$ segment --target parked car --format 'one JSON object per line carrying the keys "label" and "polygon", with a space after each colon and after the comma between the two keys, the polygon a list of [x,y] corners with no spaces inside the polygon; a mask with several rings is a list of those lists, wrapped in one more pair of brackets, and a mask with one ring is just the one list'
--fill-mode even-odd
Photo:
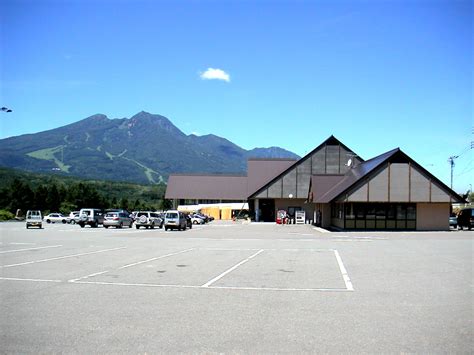
{"label": "parked car", "polygon": [[203,218],[199,217],[196,215],[191,215],[188,217],[190,217],[192,224],[204,224],[205,222],[205,220]]}
{"label": "parked car", "polygon": [[162,228],[164,222],[162,218],[160,218],[159,214],[155,212],[147,211],[140,211],[136,213],[135,221],[135,225],[136,229],[138,229],[143,226],[147,229],[150,228],[152,229],[156,227],[161,228]]}
{"label": "parked car", "polygon": [[214,217],[210,216],[200,213],[195,213],[194,216],[198,217],[203,219],[205,223],[207,223],[214,220]]}
{"label": "parked car", "polygon": [[26,214],[26,228],[28,229],[31,227],[37,227],[41,229],[42,227],[42,216],[41,211],[37,210],[28,210]]}
{"label": "parked car", "polygon": [[457,228],[457,216],[453,214],[449,218],[449,226],[455,228]]}
{"label": "parked car", "polygon": [[45,222],[50,223],[61,223],[65,224],[67,221],[67,217],[63,215],[60,213],[50,213],[50,214],[46,216],[43,218]]}
{"label": "parked car", "polygon": [[104,218],[103,212],[101,209],[89,208],[85,208],[80,210],[79,217],[79,221],[77,222],[80,226],[82,228],[86,227],[85,226],[85,225],[89,225],[94,228],[99,226],[97,225],[102,224],[103,224]]}
{"label": "parked car", "polygon": [[187,226],[186,218],[184,214],[183,213],[176,210],[170,210],[166,212],[165,216],[164,227],[165,225],[165,230],[171,229],[186,230]]}
{"label": "parked car", "polygon": [[104,217],[103,226],[105,228],[109,228],[107,227],[113,226],[117,228],[121,228],[124,226],[129,226],[127,227],[131,228],[133,224],[133,221],[128,212],[120,211],[113,211],[111,212],[107,212]]}
{"label": "parked car", "polygon": [[474,225],[474,207],[469,207],[471,208],[466,208],[461,210],[458,215],[457,218],[457,222],[458,228],[462,230],[466,226],[470,231]]}
{"label": "parked car", "polygon": [[66,216],[67,223],[72,224],[74,224],[78,223],[79,219],[79,211],[72,211],[67,218]]}

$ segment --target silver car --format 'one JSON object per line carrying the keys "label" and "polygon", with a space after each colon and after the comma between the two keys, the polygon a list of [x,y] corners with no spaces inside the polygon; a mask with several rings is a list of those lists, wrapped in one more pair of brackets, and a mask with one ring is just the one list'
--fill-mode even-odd
{"label": "silver car", "polygon": [[118,228],[122,228],[123,226],[127,226],[131,229],[133,222],[132,218],[130,218],[129,214],[124,212],[107,212],[104,218],[103,225],[104,228],[107,228],[111,226]]}

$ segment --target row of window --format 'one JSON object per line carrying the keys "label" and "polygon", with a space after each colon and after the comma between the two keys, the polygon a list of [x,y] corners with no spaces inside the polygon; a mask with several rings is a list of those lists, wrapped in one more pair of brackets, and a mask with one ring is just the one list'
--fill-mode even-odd
{"label": "row of window", "polygon": [[373,219],[382,220],[416,220],[416,204],[404,203],[347,203],[343,204],[341,203],[332,205],[332,218],[344,219],[348,219],[375,220]]}
{"label": "row of window", "polygon": [[332,218],[340,220],[339,224],[344,225],[344,228],[351,229],[416,229],[416,204],[408,203],[340,203],[332,205],[332,211],[331,209]]}

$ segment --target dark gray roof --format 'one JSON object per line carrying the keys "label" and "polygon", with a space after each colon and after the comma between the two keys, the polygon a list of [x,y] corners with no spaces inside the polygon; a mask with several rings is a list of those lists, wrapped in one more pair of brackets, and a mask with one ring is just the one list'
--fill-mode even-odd
{"label": "dark gray roof", "polygon": [[310,198],[310,202],[315,202],[321,198],[325,194],[340,182],[340,181],[346,177],[343,175],[312,175],[310,185],[310,191],[314,194]]}
{"label": "dark gray roof", "polygon": [[295,159],[248,159],[248,192],[246,197],[248,196],[265,185],[276,176],[280,174],[283,170],[284,171],[295,163]]}
{"label": "dark gray roof", "polygon": [[246,200],[247,196],[247,176],[225,175],[169,175],[168,184],[166,191],[165,198],[170,199],[194,199],[237,200]]}

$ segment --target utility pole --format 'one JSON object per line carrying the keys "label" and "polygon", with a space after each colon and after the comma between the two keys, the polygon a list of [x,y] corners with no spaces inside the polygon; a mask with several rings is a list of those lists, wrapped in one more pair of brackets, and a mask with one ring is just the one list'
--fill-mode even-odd
{"label": "utility pole", "polygon": [[455,165],[454,160],[458,158],[460,156],[451,156],[450,158],[449,156],[448,162],[450,163],[451,169],[451,184],[450,186],[452,190],[453,188],[453,170]]}

